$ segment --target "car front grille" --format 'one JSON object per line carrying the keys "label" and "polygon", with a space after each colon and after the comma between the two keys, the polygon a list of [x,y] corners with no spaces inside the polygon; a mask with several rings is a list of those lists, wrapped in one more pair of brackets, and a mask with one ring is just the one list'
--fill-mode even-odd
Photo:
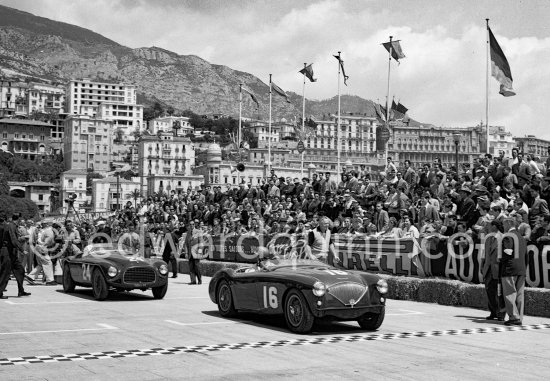
{"label": "car front grille", "polygon": [[156,275],[154,269],[150,267],[133,267],[126,270],[123,278],[125,283],[148,283],[156,281]]}
{"label": "car front grille", "polygon": [[353,306],[357,304],[364,296],[367,292],[367,286],[357,283],[338,283],[340,284],[333,285],[328,288],[328,293],[332,296],[338,300],[343,304],[347,306]]}

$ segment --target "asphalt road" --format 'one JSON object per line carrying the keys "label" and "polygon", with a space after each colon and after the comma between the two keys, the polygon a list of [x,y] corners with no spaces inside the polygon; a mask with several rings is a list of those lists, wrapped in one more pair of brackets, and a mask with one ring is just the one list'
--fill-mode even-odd
{"label": "asphalt road", "polygon": [[[244,315],[232,320],[221,318],[207,294],[208,280],[202,285],[188,285],[189,277],[181,276],[172,280],[165,300],[154,300],[150,292],[112,294],[110,301],[94,302],[90,290],[77,288],[76,294],[63,294],[61,287],[27,286],[32,296],[25,298],[11,297],[0,302],[0,380],[154,380],[215,379],[232,380],[285,379],[314,380],[357,379],[428,380],[433,379],[454,380],[531,380],[546,379],[549,373],[550,333],[550,318],[524,317],[524,328],[505,328],[502,323],[485,321],[486,311],[412,302],[389,300],[385,323],[378,332],[363,332],[356,323],[318,324],[311,335],[295,335],[285,330],[284,319]],[[12,280],[8,287],[7,296],[16,295],[16,285]]]}

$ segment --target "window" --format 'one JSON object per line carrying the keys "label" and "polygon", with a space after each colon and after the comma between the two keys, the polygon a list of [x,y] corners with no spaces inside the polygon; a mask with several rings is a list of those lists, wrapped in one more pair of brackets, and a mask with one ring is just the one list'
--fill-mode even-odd
{"label": "window", "polygon": [[38,195],[38,200],[41,201],[43,201],[43,195],[41,194]]}
{"label": "window", "polygon": [[17,140],[19,137],[19,133],[15,133],[14,135]]}

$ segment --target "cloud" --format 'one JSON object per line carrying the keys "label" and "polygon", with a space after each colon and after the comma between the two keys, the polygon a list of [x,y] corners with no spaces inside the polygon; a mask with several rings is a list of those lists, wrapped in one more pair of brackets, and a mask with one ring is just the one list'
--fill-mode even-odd
{"label": "cloud", "polygon": [[[489,3],[464,8],[450,0],[443,0],[436,6],[426,0],[392,3],[387,2],[331,0],[307,1],[284,0],[276,1],[185,1],[171,0],[159,1],[97,0],[93,1],[29,0],[0,0],[4,4],[43,16],[89,28],[128,47],[157,46],[183,54],[195,54],[213,63],[252,73],[267,83],[270,73],[274,75],[274,81],[285,90],[302,94],[302,78],[298,73],[304,62],[312,63],[318,82],[306,85],[306,96],[315,99],[328,99],[337,94],[337,62],[332,56],[341,50],[349,80],[349,86],[342,86],[341,93],[358,95],[368,99],[384,101],[386,95],[388,56],[381,44],[391,35],[400,40],[406,57],[399,66],[392,62],[390,92],[410,109],[410,115],[417,120],[444,126],[473,126],[485,119],[486,32],[484,16],[493,14]],[[490,105],[489,123],[493,125],[502,125],[518,136],[528,133],[550,138],[550,133],[546,131],[544,112],[550,96],[547,84],[550,78],[550,38],[544,28],[548,15],[547,8],[524,4],[520,9],[511,0],[503,0],[499,13],[495,15],[493,30],[510,63],[517,96],[506,99],[498,94],[498,84],[494,78],[489,79]],[[527,25],[522,20],[522,11],[533,21]],[[506,24],[498,24],[498,20],[511,20]]]}

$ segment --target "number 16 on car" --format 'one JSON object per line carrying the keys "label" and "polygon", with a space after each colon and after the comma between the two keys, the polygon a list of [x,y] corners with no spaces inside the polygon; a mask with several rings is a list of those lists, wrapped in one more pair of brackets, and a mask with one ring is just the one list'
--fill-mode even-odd
{"label": "number 16 on car", "polygon": [[267,309],[269,308],[273,309],[277,309],[279,307],[277,295],[277,288],[274,286],[263,286],[263,307]]}

